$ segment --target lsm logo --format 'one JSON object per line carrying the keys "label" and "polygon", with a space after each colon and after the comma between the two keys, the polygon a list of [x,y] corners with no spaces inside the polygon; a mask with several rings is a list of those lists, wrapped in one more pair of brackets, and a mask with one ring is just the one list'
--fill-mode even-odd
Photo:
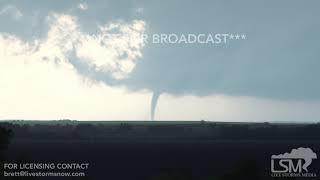
{"label": "lsm logo", "polygon": [[317,177],[317,174],[308,171],[308,168],[311,164],[313,159],[317,159],[317,154],[313,152],[313,150],[309,148],[305,148],[301,147],[297,149],[292,149],[290,153],[286,153],[277,155],[272,155],[271,158],[271,176],[274,177]]}

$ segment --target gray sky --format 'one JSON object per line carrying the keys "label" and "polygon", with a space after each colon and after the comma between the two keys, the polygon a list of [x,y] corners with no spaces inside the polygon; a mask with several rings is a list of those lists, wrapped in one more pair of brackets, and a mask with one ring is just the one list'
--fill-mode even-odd
{"label": "gray sky", "polygon": [[[203,0],[196,3],[190,0],[182,1],[136,1],[122,0],[95,1],[75,0],[71,1],[53,0],[23,1],[1,0],[0,5],[0,83],[1,92],[0,119],[56,119],[63,118],[80,119],[117,120],[121,119],[128,120],[149,119],[151,98],[154,92],[160,93],[155,119],[172,120],[195,120],[204,119],[222,121],[318,121],[320,117],[320,86],[317,80],[320,76],[319,45],[320,20],[319,1],[315,0],[305,1],[298,0],[270,1],[219,1]],[[223,34],[246,35],[244,39],[235,40],[228,37],[228,42],[219,44],[185,43],[151,43],[150,38],[155,34]],[[140,38],[128,40],[125,35],[136,36],[147,34],[149,38],[147,43]],[[120,34],[120,37],[106,38],[109,34]]]}

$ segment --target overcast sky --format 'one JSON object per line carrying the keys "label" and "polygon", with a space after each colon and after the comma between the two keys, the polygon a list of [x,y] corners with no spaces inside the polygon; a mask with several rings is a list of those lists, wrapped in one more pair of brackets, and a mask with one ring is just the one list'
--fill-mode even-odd
{"label": "overcast sky", "polygon": [[[209,0],[195,1],[191,0],[179,1],[103,0],[36,0],[30,1],[0,0],[0,119],[37,119],[42,120],[55,119],[102,120],[149,120],[151,112],[151,100],[154,93],[159,95],[155,112],[155,120],[198,120],[202,119],[216,121],[279,121],[314,122],[320,120],[320,50],[318,45],[320,38],[320,2],[316,0],[303,1],[299,0],[265,1],[249,0],[241,1]],[[158,34],[175,34],[179,35],[196,34],[225,34],[244,35],[245,38],[234,39],[228,36],[227,43],[214,44],[206,43],[152,43],[149,38]],[[148,41],[143,41],[142,35],[148,35]],[[120,35],[109,38],[110,33]]]}

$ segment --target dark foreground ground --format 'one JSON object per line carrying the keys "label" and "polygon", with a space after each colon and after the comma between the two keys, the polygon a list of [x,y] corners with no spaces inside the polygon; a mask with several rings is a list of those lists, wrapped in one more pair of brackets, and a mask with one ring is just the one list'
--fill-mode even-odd
{"label": "dark foreground ground", "polygon": [[[286,153],[290,153],[292,149],[303,147],[312,149],[316,154],[320,156],[320,124],[280,124],[258,123],[229,123],[191,122],[87,122],[65,121],[35,122],[13,121],[0,123],[1,157],[1,179],[97,179],[126,180],[217,180],[242,179],[250,180],[269,179],[276,179],[271,176],[271,156]],[[89,163],[89,169],[68,170],[72,172],[84,172],[86,177],[12,177],[4,176],[4,171],[9,172],[14,170],[5,169],[4,163],[15,163],[19,164],[32,163]],[[316,178],[309,177],[297,178],[290,177],[277,179],[318,179],[320,172],[320,160],[314,159],[308,168],[308,172],[318,174]],[[28,172],[41,172],[46,170],[35,169]]]}

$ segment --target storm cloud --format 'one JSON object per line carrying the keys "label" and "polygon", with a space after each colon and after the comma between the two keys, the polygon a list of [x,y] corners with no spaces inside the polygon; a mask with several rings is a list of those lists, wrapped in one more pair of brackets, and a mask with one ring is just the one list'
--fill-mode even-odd
{"label": "storm cloud", "polygon": [[[63,17],[71,21],[61,25],[64,35],[60,42],[68,49],[62,52],[67,62],[77,69],[78,73],[95,81],[101,82],[114,86],[123,86],[132,91],[147,90],[154,92],[154,97],[151,103],[151,117],[154,116],[157,100],[161,94],[204,96],[213,95],[242,96],[257,97],[287,101],[318,101],[320,97],[320,84],[316,81],[320,74],[319,48],[318,43],[320,38],[317,34],[320,30],[320,22],[314,19],[320,16],[319,8],[320,3],[315,0],[306,2],[298,1],[240,1],[204,1],[198,3],[188,0],[183,2],[129,1],[76,1],[56,3],[38,4],[33,7],[18,1],[14,6],[31,22],[36,22],[35,17],[41,20],[22,31],[16,27],[25,26],[24,22],[10,22],[1,31],[11,34],[13,33],[22,40],[29,42],[46,37],[53,27]],[[246,34],[247,38],[241,41],[232,41],[227,44],[218,45],[206,44],[144,44],[139,38],[135,45],[121,39],[105,40],[102,36],[114,31],[125,34],[144,33],[151,35],[157,33],[173,33],[177,34],[200,33],[237,33]],[[34,14],[46,15],[42,19]],[[47,17],[55,18],[54,22]]]}

